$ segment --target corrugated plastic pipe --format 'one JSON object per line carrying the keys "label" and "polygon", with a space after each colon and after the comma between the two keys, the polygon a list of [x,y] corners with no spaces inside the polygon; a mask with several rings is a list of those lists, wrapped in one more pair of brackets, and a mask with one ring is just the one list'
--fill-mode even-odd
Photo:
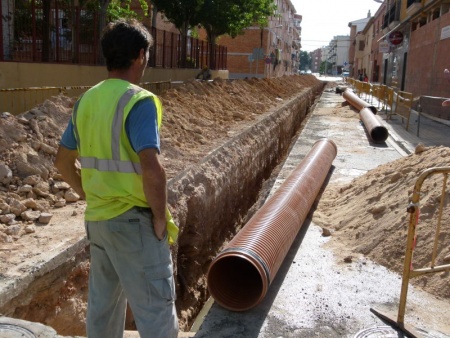
{"label": "corrugated plastic pipe", "polygon": [[337,154],[337,148],[334,142],[328,139],[321,139],[315,143],[307,155],[288,177],[285,181],[211,263],[207,276],[208,288],[211,295],[219,305],[233,311],[244,311],[253,307],[262,301],[266,294],[268,289],[303,223],[325,180],[333,161]]}
{"label": "corrugated plastic pipe", "polygon": [[374,113],[372,114],[377,114],[377,110],[375,106],[371,105],[365,101],[361,99],[351,90],[347,88],[343,93],[343,97],[354,107],[359,111],[364,108],[368,108]]}
{"label": "corrugated plastic pipe", "polygon": [[363,122],[366,129],[372,140],[376,143],[380,143],[384,142],[388,138],[389,134],[387,129],[383,126],[381,124],[369,108],[364,108],[360,110],[360,118]]}

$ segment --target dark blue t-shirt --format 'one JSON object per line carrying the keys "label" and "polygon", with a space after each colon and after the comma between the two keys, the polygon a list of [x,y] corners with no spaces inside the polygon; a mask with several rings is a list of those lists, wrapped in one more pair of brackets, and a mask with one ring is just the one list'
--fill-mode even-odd
{"label": "dark blue t-shirt", "polygon": [[[137,102],[132,108],[125,123],[126,132],[132,146],[136,153],[148,148],[156,148],[160,154],[160,139],[157,124],[157,119],[156,106],[151,98],[146,98]],[[70,119],[68,125],[61,138],[60,144],[66,148],[73,150],[77,149],[76,139],[74,133],[72,119]]]}

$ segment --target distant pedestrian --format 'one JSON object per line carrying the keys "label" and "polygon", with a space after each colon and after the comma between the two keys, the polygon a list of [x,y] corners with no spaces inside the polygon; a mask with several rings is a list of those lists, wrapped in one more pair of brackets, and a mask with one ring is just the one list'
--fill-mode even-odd
{"label": "distant pedestrian", "polygon": [[[67,128],[62,137],[54,165],[66,181],[81,197],[86,199],[85,225],[90,247],[90,264],[86,331],[89,338],[123,338],[127,301],[130,307],[141,338],[176,338],[178,334],[178,322],[175,304],[175,288],[171,252],[168,242],[170,234],[167,230],[168,220],[166,174],[159,160],[160,146],[159,128],[162,118],[162,106],[160,100],[152,93],[138,86],[146,68],[153,39],[147,29],[140,22],[133,20],[117,20],[108,24],[103,33],[101,44],[108,72],[108,77],[89,90],[76,102]],[[79,157],[82,170],[76,166]]]}
{"label": "distant pedestrian", "polygon": [[369,82],[368,76],[365,74],[364,73],[363,81],[365,82]]}
{"label": "distant pedestrian", "polygon": [[363,81],[363,74],[361,73],[359,73],[359,81]]}
{"label": "distant pedestrian", "polygon": [[[444,72],[444,79],[445,77],[450,84],[450,71],[447,69],[445,69]],[[450,107],[450,99],[446,99],[448,100],[443,101],[442,106],[446,107]]]}

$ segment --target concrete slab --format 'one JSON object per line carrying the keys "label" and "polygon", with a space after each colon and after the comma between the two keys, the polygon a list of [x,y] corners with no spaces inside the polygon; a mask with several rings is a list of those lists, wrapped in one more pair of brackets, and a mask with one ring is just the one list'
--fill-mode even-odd
{"label": "concrete slab", "polygon": [[[370,308],[378,308],[384,311],[397,312],[402,277],[374,263],[362,256],[353,258],[351,263],[338,262],[331,249],[325,245],[331,238],[323,237],[321,228],[307,220],[301,229],[264,299],[259,305],[245,312],[231,312],[214,303],[201,322],[196,324],[196,338],[217,337],[247,338],[252,337],[265,338],[272,337],[295,338],[326,337],[403,337],[371,312]],[[388,128],[390,135],[384,144],[371,144],[362,124],[349,123],[349,119],[325,118],[320,113],[321,109],[340,106],[345,99],[334,93],[324,92],[284,165],[271,192],[276,190],[293,169],[309,151],[317,140],[324,137],[332,139],[338,147],[338,153],[333,165],[330,182],[346,182],[379,165],[395,160],[412,152],[421,139],[403,130],[401,123],[388,123],[379,116],[379,121]],[[450,328],[447,323],[450,313],[450,304],[411,286],[408,295],[406,322],[410,321],[424,337],[450,337]],[[439,142],[439,137],[446,139],[445,135],[434,135],[434,142]]]}

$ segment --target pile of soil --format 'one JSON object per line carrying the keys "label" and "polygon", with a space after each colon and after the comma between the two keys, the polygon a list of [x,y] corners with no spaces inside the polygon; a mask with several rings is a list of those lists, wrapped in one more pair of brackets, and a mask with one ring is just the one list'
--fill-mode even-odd
{"label": "pile of soil", "polygon": [[[402,275],[410,216],[407,211],[417,179],[424,170],[435,167],[450,167],[450,147],[426,147],[418,145],[416,153],[378,167],[355,179],[351,183],[343,185],[329,184],[321,196],[313,216],[313,222],[325,229],[325,233],[331,232],[333,240],[327,243],[344,259],[349,262],[354,255],[363,255],[383,266]],[[420,191],[420,215],[418,219],[412,265],[414,269],[430,267],[435,236],[438,226],[440,200],[443,184],[443,174],[431,176],[425,180]],[[449,201],[450,194],[447,183],[436,255],[435,266],[450,263],[450,208]],[[450,299],[450,272],[442,272],[414,278],[411,282],[438,297]]]}
{"label": "pile of soil", "polygon": [[[4,113],[0,119],[0,276],[6,276],[9,268],[15,265],[24,248],[39,247],[39,251],[45,250],[45,242],[58,240],[68,233],[48,231],[49,226],[65,221],[69,215],[80,222],[83,217],[84,202],[63,182],[52,165],[59,140],[69,118],[75,99],[58,96],[17,117]],[[447,166],[450,161],[450,149],[443,147],[421,148],[417,153],[378,167],[344,185],[329,184],[320,197],[313,215],[314,222],[331,231],[332,240],[327,243],[343,256],[363,255],[401,274],[409,218],[406,209],[416,179],[423,170],[430,167]],[[218,79],[211,82],[190,82],[178,88],[169,90],[161,96],[165,109],[161,134],[162,152],[161,160],[166,169],[169,179],[198,161],[242,130],[268,114],[286,100],[303,90],[318,85],[318,80],[312,76],[304,75],[270,79],[255,79],[228,81]],[[36,307],[21,310],[22,318],[51,325],[62,335],[84,335],[84,321],[88,263],[84,263],[71,273],[56,296],[36,300]],[[432,177],[422,188],[420,217],[418,227],[418,238],[413,261],[414,267],[420,267],[429,262],[437,215],[441,183]],[[450,285],[447,272],[418,278],[413,282],[437,296],[450,298]],[[448,226],[450,219],[449,205],[446,201],[438,249],[437,264],[449,263],[450,248],[442,245],[449,242],[450,230]],[[339,111],[351,118],[358,118],[354,112],[342,106]],[[180,321],[182,330],[187,328],[187,319],[181,310]],[[50,309],[44,314],[38,308]]]}
{"label": "pile of soil", "polygon": [[[60,95],[53,98],[17,117],[5,112],[0,117],[0,278],[9,278],[13,267],[49,250],[49,244],[62,243],[69,237],[83,232],[82,227],[74,227],[73,224],[82,224],[85,203],[62,179],[53,166],[54,159],[61,136],[68,122],[75,99]],[[230,81],[218,79],[211,82],[192,81],[166,92],[160,96],[164,107],[163,126],[161,132],[162,161],[169,179],[199,161],[209,153],[246,128],[269,114],[284,101],[309,88],[318,87],[320,82],[313,76],[293,76],[273,79],[254,79]],[[29,305],[16,310],[16,316],[26,320],[42,322],[53,327],[62,335],[84,335],[84,322],[88,263],[80,266],[71,273],[57,293],[50,289]],[[181,329],[186,328],[189,315],[181,312],[180,319]],[[53,288],[57,281],[49,281]]]}

